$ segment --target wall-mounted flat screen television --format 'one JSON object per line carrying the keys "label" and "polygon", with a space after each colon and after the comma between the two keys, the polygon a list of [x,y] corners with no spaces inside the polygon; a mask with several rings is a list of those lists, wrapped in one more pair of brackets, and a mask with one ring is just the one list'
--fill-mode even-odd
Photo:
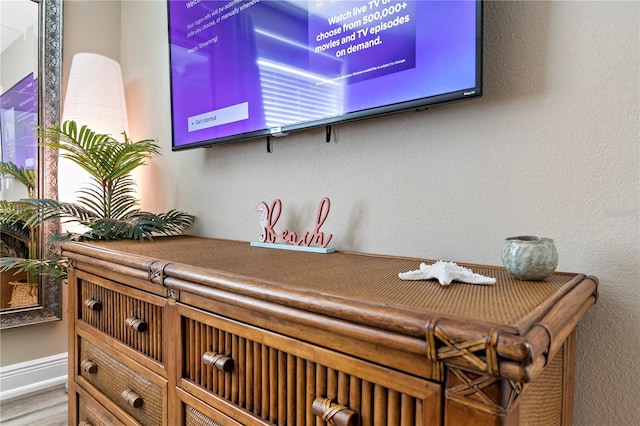
{"label": "wall-mounted flat screen television", "polygon": [[432,105],[481,96],[482,40],[482,2],[474,0],[367,0],[353,1],[331,0],[296,1],[268,0],[168,0],[173,150],[201,147],[270,135],[280,135],[297,130],[408,110],[422,109]]}
{"label": "wall-mounted flat screen television", "polygon": [[37,155],[38,149],[36,133],[36,127],[38,123],[38,87],[36,79],[32,73],[22,79],[9,89],[0,95],[0,134],[1,158],[3,162],[11,162],[32,171],[37,168]]}

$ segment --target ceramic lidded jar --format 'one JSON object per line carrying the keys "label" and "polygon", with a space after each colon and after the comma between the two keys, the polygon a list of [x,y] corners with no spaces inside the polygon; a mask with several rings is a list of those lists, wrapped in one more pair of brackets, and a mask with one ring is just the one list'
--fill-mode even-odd
{"label": "ceramic lidded jar", "polygon": [[516,278],[523,280],[543,280],[552,274],[556,269],[558,262],[558,253],[555,245],[553,239],[534,236],[519,236],[505,239],[502,255],[502,262],[506,269]]}

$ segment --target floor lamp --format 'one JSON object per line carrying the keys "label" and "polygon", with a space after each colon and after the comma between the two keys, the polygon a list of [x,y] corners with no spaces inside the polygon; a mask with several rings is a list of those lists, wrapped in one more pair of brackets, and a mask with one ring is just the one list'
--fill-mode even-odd
{"label": "floor lamp", "polygon": [[[108,134],[118,140],[123,140],[122,132],[129,132],[123,81],[120,66],[118,62],[102,55],[91,53],[78,53],[73,56],[63,108],[62,121],[74,120],[79,126],[86,125],[96,133]],[[73,202],[77,199],[76,191],[89,182],[89,177],[81,168],[69,161],[60,158],[59,165],[59,200]],[[66,229],[73,232],[80,230]]]}

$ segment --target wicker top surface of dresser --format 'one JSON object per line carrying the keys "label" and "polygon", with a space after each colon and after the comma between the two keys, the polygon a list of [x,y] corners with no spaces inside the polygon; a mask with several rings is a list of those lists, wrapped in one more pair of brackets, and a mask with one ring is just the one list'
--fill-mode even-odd
{"label": "wicker top surface of dresser", "polygon": [[[398,273],[418,268],[420,262],[433,262],[428,260],[344,252],[321,254],[253,247],[246,242],[183,236],[158,238],[152,241],[133,241],[129,240],[83,243],[65,246],[68,255],[83,246],[89,249],[91,255],[98,258],[104,257],[113,262],[129,262],[132,255],[148,258],[148,263],[163,264],[165,274],[172,275],[187,267],[201,268],[221,273],[227,278],[237,277],[259,282],[275,288],[280,286],[316,294],[323,294],[380,306],[397,307],[418,313],[433,314],[449,318],[486,324],[496,324],[526,329],[529,321],[535,321],[531,314],[545,304],[550,306],[572,287],[586,278],[596,281],[593,277],[570,273],[556,273],[543,281],[522,281],[514,278],[502,267],[459,263],[482,275],[496,277],[496,285],[476,285],[454,282],[448,286],[442,286],[436,281],[405,281],[398,278]],[[116,252],[124,252],[127,256],[118,256]]]}

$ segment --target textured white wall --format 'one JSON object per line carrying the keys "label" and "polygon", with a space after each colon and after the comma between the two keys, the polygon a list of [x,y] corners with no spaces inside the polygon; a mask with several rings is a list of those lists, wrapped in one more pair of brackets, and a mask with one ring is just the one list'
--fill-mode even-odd
{"label": "textured white wall", "polygon": [[639,4],[635,2],[487,2],[485,13],[485,96],[481,99],[417,113],[410,113],[337,126],[332,143],[325,143],[323,129],[308,131],[273,141],[273,154],[267,154],[265,140],[176,153],[169,151],[171,142],[166,10],[164,2],[125,1],[122,5],[122,61],[133,138],[158,137],[165,154],[153,160],[141,178],[140,187],[145,209],[160,211],[176,208],[190,211],[200,218],[193,232],[198,235],[250,240],[260,234],[254,209],[258,202],[282,198],[285,210],[279,225],[304,231],[312,227],[316,206],[323,195],[331,198],[332,210],[324,230],[333,233],[336,248],[438,259],[499,264],[503,237],[527,233],[555,238],[560,254],[560,270],[589,273],[600,277],[600,300],[579,326],[575,386],[575,425],[640,425],[640,354],[639,151]]}

